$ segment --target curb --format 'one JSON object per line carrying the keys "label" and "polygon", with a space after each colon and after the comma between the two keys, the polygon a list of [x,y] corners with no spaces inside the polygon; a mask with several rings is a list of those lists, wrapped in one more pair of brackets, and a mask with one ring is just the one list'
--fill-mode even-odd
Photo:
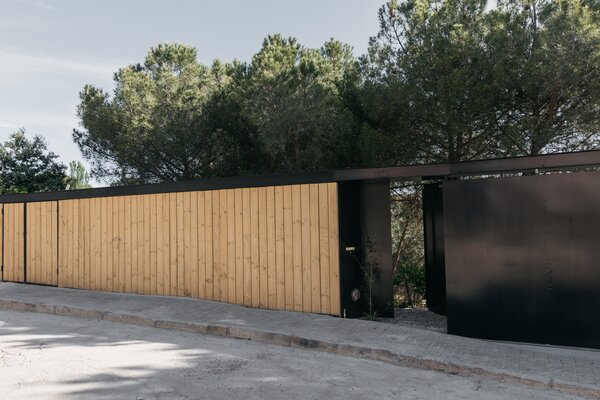
{"label": "curb", "polygon": [[217,325],[198,322],[194,323],[148,318],[135,315],[101,311],[58,305],[39,304],[0,299],[0,309],[21,312],[40,313],[86,319],[101,320],[125,324],[173,330],[253,341],[280,346],[315,350],[339,355],[378,361],[409,368],[427,370],[465,377],[479,377],[503,383],[510,383],[523,384],[537,388],[550,389],[564,393],[593,398],[600,398],[600,389],[555,382],[551,379],[547,382],[540,380],[469,366],[462,365],[395,353],[388,350],[358,345],[333,343],[320,340],[300,337],[292,335],[246,328],[238,326]]}

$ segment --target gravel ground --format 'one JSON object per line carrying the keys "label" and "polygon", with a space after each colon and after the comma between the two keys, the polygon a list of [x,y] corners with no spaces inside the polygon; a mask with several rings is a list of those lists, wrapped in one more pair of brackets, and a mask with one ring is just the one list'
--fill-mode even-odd
{"label": "gravel ground", "polygon": [[412,327],[426,329],[446,333],[447,331],[447,319],[445,316],[436,314],[425,308],[395,308],[394,318],[381,319],[382,322],[403,325],[407,325]]}

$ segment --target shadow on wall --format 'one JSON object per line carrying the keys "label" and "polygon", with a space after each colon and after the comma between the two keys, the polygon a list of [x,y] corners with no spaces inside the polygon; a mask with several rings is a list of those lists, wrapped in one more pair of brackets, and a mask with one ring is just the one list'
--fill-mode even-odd
{"label": "shadow on wall", "polygon": [[590,172],[450,182],[444,185],[445,243],[449,333],[486,338],[579,346],[600,348],[600,295],[600,269],[597,262],[600,257],[600,184],[600,173]]}

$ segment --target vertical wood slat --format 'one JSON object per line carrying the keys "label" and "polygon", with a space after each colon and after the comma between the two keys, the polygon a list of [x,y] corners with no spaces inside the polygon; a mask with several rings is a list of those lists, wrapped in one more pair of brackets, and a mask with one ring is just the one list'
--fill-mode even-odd
{"label": "vertical wood slat", "polygon": [[280,310],[285,310],[285,292],[286,288],[285,283],[285,266],[284,261],[285,257],[284,252],[284,219],[283,196],[283,188],[280,186],[274,188],[275,227],[275,257],[277,293],[276,302],[276,308]]}
{"label": "vertical wood slat", "polygon": [[24,235],[23,204],[5,204],[2,238],[5,247],[3,280],[22,280],[24,261],[28,263],[28,281],[76,288],[184,296],[209,299],[263,308],[292,310],[339,315],[339,255],[337,201],[337,183],[281,186],[66,200],[55,202],[31,203],[27,205],[27,260],[24,259]]}
{"label": "vertical wood slat", "polygon": [[286,185],[283,189],[283,208],[284,230],[284,259],[285,293],[285,310],[294,310],[294,295],[293,244],[294,242],[292,224],[292,188]]}
{"label": "vertical wood slat", "polygon": [[268,308],[268,289],[267,285],[268,281],[267,267],[268,263],[267,250],[267,209],[266,188],[262,187],[258,189],[258,218],[259,256],[258,260],[259,268],[259,308]]}
{"label": "vertical wood slat", "polygon": [[156,295],[164,295],[166,264],[164,260],[163,221],[163,194],[156,195],[156,206],[155,210],[156,226],[155,232],[156,236]]}
{"label": "vertical wood slat", "polygon": [[3,281],[13,281],[12,260],[12,250],[14,246],[12,242],[13,241],[12,224],[12,207],[11,208],[9,204],[3,205],[3,275]]}
{"label": "vertical wood slat", "polygon": [[117,239],[118,247],[118,252],[117,277],[119,292],[126,292],[126,274],[127,270],[126,265],[126,259],[125,234],[126,230],[125,225],[125,201],[124,197],[118,197],[116,199],[118,206],[118,235]]}
{"label": "vertical wood slat", "polygon": [[321,276],[320,271],[320,254],[319,219],[318,196],[318,185],[314,184],[309,184],[310,204],[310,258],[312,302],[311,307],[311,311],[316,313],[321,312],[321,300],[320,296],[321,284],[320,280]]}
{"label": "vertical wood slat", "polygon": [[123,215],[124,219],[122,223],[123,227],[123,233],[124,235],[122,239],[124,256],[123,257],[124,263],[122,267],[124,270],[124,286],[126,292],[132,293],[137,284],[133,284],[132,280],[134,279],[132,271],[132,243],[131,198],[129,195],[121,198],[123,205]]}
{"label": "vertical wood slat", "polygon": [[205,217],[204,221],[205,235],[205,290],[205,298],[209,300],[214,300],[214,271],[213,267],[214,259],[213,222],[213,206],[212,201],[214,193],[209,191],[204,193],[205,207]]}
{"label": "vertical wood slat", "polygon": [[136,238],[137,246],[137,253],[136,257],[137,261],[137,275],[136,284],[138,293],[144,294],[144,290],[146,267],[145,260],[144,233],[148,223],[145,218],[144,211],[144,196],[134,196],[132,203],[136,210],[138,223],[137,226]]}
{"label": "vertical wood slat", "polygon": [[183,258],[184,282],[184,296],[189,297],[192,295],[192,273],[191,250],[191,242],[190,244],[191,236],[191,196],[189,192],[181,194],[183,195],[183,199],[181,212],[183,216],[183,223],[181,227],[182,234]]}
{"label": "vertical wood slat", "polygon": [[198,234],[198,298],[207,298],[206,283],[207,257],[206,255],[207,249],[206,245],[205,208],[205,192],[198,192],[197,204]]}
{"label": "vertical wood slat", "polygon": [[69,272],[66,266],[66,263],[68,255],[67,240],[65,240],[64,235],[68,228],[67,221],[65,217],[69,213],[67,210],[69,203],[68,201],[64,201],[60,205],[65,208],[58,214],[59,222],[57,237],[59,247],[58,252],[58,279],[57,286],[63,287],[67,286],[69,278]]}
{"label": "vertical wood slat", "polygon": [[231,189],[226,191],[227,223],[227,262],[228,284],[227,301],[230,303],[236,303],[236,282],[237,278],[236,273],[236,258],[235,235],[236,234],[235,227],[235,191]]}
{"label": "vertical wood slat", "polygon": [[312,311],[311,266],[310,261],[310,240],[311,236],[310,225],[310,198],[309,185],[304,183],[301,187],[301,227],[302,231],[301,240],[301,248],[303,263],[302,273],[303,289],[303,310],[308,312]]}
{"label": "vertical wood slat", "polygon": [[221,263],[220,232],[219,209],[219,191],[211,191],[212,203],[211,223],[212,233],[212,265],[208,265],[212,271],[213,287],[212,300],[221,301],[221,287],[220,282],[221,274],[220,267]]}
{"label": "vertical wood slat", "polygon": [[73,228],[71,232],[72,245],[73,251],[73,261],[71,264],[71,268],[73,272],[73,279],[71,285],[75,288],[82,288],[82,280],[80,272],[80,267],[83,251],[83,246],[79,245],[84,241],[81,240],[81,231],[80,233],[81,226],[80,222],[81,218],[81,200],[73,200],[72,216],[73,220]]}
{"label": "vertical wood slat", "polygon": [[319,234],[319,256],[320,278],[320,308],[319,312],[329,314],[331,309],[330,288],[330,257],[329,238],[329,212],[328,189],[327,185],[317,185],[318,193],[318,204],[319,218],[318,222]]}
{"label": "vertical wood slat", "polygon": [[51,201],[48,206],[48,212],[51,226],[50,230],[49,247],[49,253],[51,268],[47,271],[48,280],[52,286],[58,286],[58,256],[59,258],[58,249],[58,201]]}
{"label": "vertical wood slat", "polygon": [[250,190],[242,190],[242,237],[243,259],[243,280],[244,284],[243,299],[243,306],[252,306],[252,254],[251,250],[252,246],[251,219],[250,194]]}
{"label": "vertical wood slat", "polygon": [[266,206],[267,210],[266,223],[267,263],[266,261],[267,279],[267,308],[272,309],[277,309],[277,285],[276,250],[275,213],[275,200],[274,187],[266,187]]}
{"label": "vertical wood slat", "polygon": [[29,217],[26,222],[27,226],[26,229],[28,242],[29,246],[26,248],[27,270],[27,282],[36,283],[39,281],[37,267],[38,261],[37,259],[39,255],[37,250],[43,248],[38,243],[41,236],[41,232],[45,227],[45,220],[42,225],[41,217],[39,220],[39,203],[31,203],[25,205]]}
{"label": "vertical wood slat", "polygon": [[198,247],[198,203],[198,192],[190,192],[189,215],[189,224],[190,234],[189,238],[190,242],[190,251],[191,277],[190,276],[191,284],[191,291],[190,296],[194,298],[199,298],[199,270]]}
{"label": "vertical wood slat", "polygon": [[303,281],[302,276],[303,262],[301,245],[302,241],[301,208],[301,189],[299,185],[294,185],[292,188],[292,234],[293,240],[292,244],[293,257],[294,301],[294,311],[309,311],[303,309]]}
{"label": "vertical wood slat", "polygon": [[103,213],[103,207],[102,207],[104,198],[95,198],[93,205],[94,217],[95,221],[94,228],[95,242],[93,250],[94,254],[95,274],[96,278],[95,283],[96,290],[105,290],[105,274],[103,264],[103,235],[104,231],[103,227],[103,223],[105,219]]}
{"label": "vertical wood slat", "polygon": [[101,240],[100,259],[101,277],[100,290],[108,290],[108,266],[109,266],[107,258],[108,248],[108,234],[109,236],[108,227],[108,198],[100,198],[100,205],[101,223],[100,227],[101,231]]}
{"label": "vertical wood slat", "polygon": [[26,248],[25,263],[27,267],[27,282],[54,286],[58,285],[58,239],[57,235],[58,201],[49,201],[47,202],[26,203],[27,213],[26,229],[25,231],[27,244]]}
{"label": "vertical wood slat", "polygon": [[149,204],[150,212],[149,216],[150,238],[150,250],[149,248],[150,256],[150,294],[157,294],[158,281],[157,274],[158,265],[157,254],[157,199],[158,195],[149,195]]}
{"label": "vertical wood slat", "polygon": [[328,193],[328,199],[329,205],[328,209],[329,223],[329,243],[330,265],[330,313],[334,315],[341,316],[340,301],[340,284],[339,273],[340,269],[339,260],[339,237],[338,214],[338,198],[337,183],[327,183]]}
{"label": "vertical wood slat", "polygon": [[176,198],[176,194],[169,192],[168,197],[169,202],[168,206],[169,214],[168,218],[169,224],[168,231],[169,229],[169,260],[170,282],[169,295],[173,296],[177,296],[178,279],[177,276],[178,272],[177,267],[177,225]]}
{"label": "vertical wood slat", "polygon": [[252,287],[251,292],[251,307],[259,307],[260,303],[260,275],[259,252],[259,203],[258,188],[250,188],[250,235],[251,277],[252,275],[251,283]]}
{"label": "vertical wood slat", "polygon": [[228,302],[228,282],[229,278],[228,267],[228,255],[227,240],[228,242],[227,194],[227,190],[218,190],[219,206],[217,210],[218,214],[219,238],[219,262],[217,266],[219,270],[219,296],[218,300],[224,302]]}
{"label": "vertical wood slat", "polygon": [[142,195],[143,208],[141,208],[138,201],[138,207],[143,210],[143,219],[144,223],[143,238],[143,294],[152,294],[151,287],[152,268],[151,265],[151,237],[152,227],[150,223],[150,199],[151,195]]}
{"label": "vertical wood slat", "polygon": [[244,284],[243,243],[243,200],[242,189],[234,189],[234,233],[235,273],[235,298],[234,302],[237,304],[244,304]]}
{"label": "vertical wood slat", "polygon": [[138,238],[138,234],[141,227],[137,202],[138,200],[137,196],[132,196],[129,203],[130,221],[131,226],[130,228],[131,246],[130,250],[131,264],[131,289],[132,293],[141,293],[139,282],[140,282],[140,270],[141,264],[139,259],[140,245]]}
{"label": "vertical wood slat", "polygon": [[4,205],[3,214],[3,249],[4,247],[3,256],[3,280],[8,281],[13,281],[12,260],[12,250],[14,247],[13,243],[12,222],[12,208],[8,205]]}
{"label": "vertical wood slat", "polygon": [[4,216],[4,204],[0,204],[0,215],[2,215],[2,221],[0,221],[0,243],[2,247],[2,254],[0,254],[0,281],[4,281]]}

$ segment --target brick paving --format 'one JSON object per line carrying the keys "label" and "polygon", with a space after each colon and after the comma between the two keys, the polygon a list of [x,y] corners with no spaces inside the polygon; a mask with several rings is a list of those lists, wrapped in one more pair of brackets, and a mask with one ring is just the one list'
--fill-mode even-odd
{"label": "brick paving", "polygon": [[229,336],[243,338],[258,338],[278,344],[290,345],[290,337],[304,346],[329,351],[342,352],[352,348],[359,349],[349,355],[363,355],[384,361],[406,360],[418,367],[442,370],[439,366],[449,365],[447,372],[459,371],[465,367],[472,374],[479,372],[484,376],[495,375],[498,380],[504,374],[509,378],[556,386],[579,389],[594,397],[600,397],[600,351],[580,349],[514,344],[460,337],[433,330],[421,329],[406,325],[347,319],[303,313],[255,309],[229,304],[185,298],[150,296],[90,291],[8,283],[0,283],[0,308],[52,313],[83,317],[109,319],[129,323],[192,330]]}

